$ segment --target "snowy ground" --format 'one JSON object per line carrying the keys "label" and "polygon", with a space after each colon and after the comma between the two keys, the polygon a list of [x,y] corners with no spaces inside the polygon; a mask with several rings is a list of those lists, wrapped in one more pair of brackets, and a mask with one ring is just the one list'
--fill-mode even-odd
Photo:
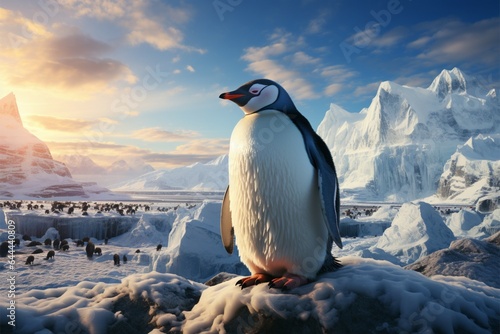
{"label": "snowy ground", "polygon": [[[236,254],[226,254],[220,241],[219,230],[220,201],[211,200],[200,203],[183,204],[174,210],[178,203],[147,203],[153,207],[151,211],[138,210],[135,215],[141,218],[127,233],[111,239],[104,245],[104,240],[90,239],[96,246],[102,248],[102,255],[88,259],[84,247],[78,247],[69,239],[70,251],[57,251],[53,260],[44,260],[50,246],[27,247],[28,241],[21,241],[21,246],[15,249],[15,270],[8,268],[8,257],[0,257],[0,328],[9,329],[8,302],[16,300],[16,319],[20,333],[48,333],[71,332],[68,328],[75,327],[91,333],[105,333],[110,325],[124,317],[111,306],[122,292],[129,295],[145,296],[161,305],[173,302],[162,300],[164,291],[191,291],[199,296],[207,287],[201,284],[219,272],[231,272],[241,275],[246,274],[246,268],[240,263]],[[378,263],[387,271],[371,278],[375,281],[386,278],[384,289],[392,284],[400,292],[406,289],[413,290],[416,286],[395,283],[402,274],[396,268],[412,262],[458,237],[469,237],[483,239],[500,229],[500,209],[486,216],[468,210],[442,215],[423,202],[399,207],[383,206],[371,216],[360,215],[352,219],[345,217],[341,222],[362,224],[357,238],[343,238],[344,248],[340,250],[334,246],[333,253],[347,263],[362,263],[362,267],[353,269],[352,275]],[[478,302],[482,305],[471,311],[473,318],[485,310],[493,310],[496,304],[500,313],[500,290],[470,279],[438,278],[439,284],[448,284],[454,295],[467,291],[467,296],[460,299],[464,308]],[[201,307],[217,301],[222,308],[220,297],[212,294],[202,298],[203,303],[187,315],[194,319],[189,328],[209,328],[217,315],[206,315]],[[182,308],[179,304],[169,311],[163,310],[153,322],[158,328],[174,327],[184,318],[179,314],[193,306]],[[4,215],[4,211],[0,211],[0,242],[8,239],[8,225]],[[34,265],[25,265],[25,261],[36,247],[44,252],[36,255]],[[8,297],[12,290],[8,280],[15,275],[15,299]],[[375,282],[361,289],[373,294],[380,284]],[[353,297],[336,295],[336,299],[350,305]],[[118,267],[113,264],[113,254],[120,254],[121,263]],[[412,292],[426,295],[425,289],[438,290],[437,285]],[[314,290],[308,291],[313,300],[321,299]],[[382,223],[389,226],[382,235],[378,232]],[[397,240],[388,247],[384,246],[384,239]],[[351,283],[350,288],[361,288],[363,282]],[[320,314],[325,323],[331,323],[326,314]],[[43,243],[47,235],[33,239]],[[159,333],[153,327],[141,331]],[[395,303],[404,308],[401,296]],[[128,262],[123,264],[123,254],[127,256]],[[160,243],[164,246],[158,252],[156,248]],[[263,299],[259,302],[269,304],[270,300]],[[328,278],[323,284],[332,285]],[[360,258],[375,259],[363,262]],[[414,231],[424,231],[421,236]],[[239,303],[248,303],[240,298]],[[404,312],[413,312],[411,307]]]}

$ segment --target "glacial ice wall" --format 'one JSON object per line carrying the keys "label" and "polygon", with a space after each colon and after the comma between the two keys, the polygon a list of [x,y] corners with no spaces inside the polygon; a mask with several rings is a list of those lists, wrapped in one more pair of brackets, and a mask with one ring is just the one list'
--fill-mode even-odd
{"label": "glacial ice wall", "polygon": [[77,239],[81,239],[89,236],[98,239],[102,239],[115,237],[129,231],[132,226],[136,225],[140,218],[139,216],[116,216],[90,217],[86,216],[76,217],[66,217],[53,215],[45,216],[33,214],[24,214],[10,211],[12,212],[5,212],[5,220],[14,220],[16,227],[16,232],[25,235],[34,236],[38,238],[42,237],[47,230],[52,227],[58,230],[59,234],[62,239],[68,238]]}

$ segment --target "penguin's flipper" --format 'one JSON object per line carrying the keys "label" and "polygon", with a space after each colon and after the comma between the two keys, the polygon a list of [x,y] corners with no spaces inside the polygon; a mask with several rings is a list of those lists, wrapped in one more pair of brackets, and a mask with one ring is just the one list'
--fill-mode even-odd
{"label": "penguin's flipper", "polygon": [[297,112],[289,115],[290,118],[302,134],[310,162],[318,172],[318,184],[320,191],[320,196],[322,203],[323,212],[325,216],[329,233],[336,245],[342,249],[342,243],[340,233],[340,197],[338,181],[332,157],[330,151],[325,143],[321,138],[313,129],[308,121],[299,113]]}
{"label": "penguin's flipper", "polygon": [[330,235],[335,243],[339,248],[343,248],[340,233],[340,200],[338,182],[335,169],[330,167],[323,157],[320,158],[317,166],[318,174],[318,181],[322,203],[323,212],[326,217],[327,225]]}
{"label": "penguin's flipper", "polygon": [[230,212],[229,186],[228,186],[225,193],[222,204],[220,222],[221,236],[223,244],[226,250],[230,254],[232,254],[234,246],[234,229],[232,225],[231,213]]}

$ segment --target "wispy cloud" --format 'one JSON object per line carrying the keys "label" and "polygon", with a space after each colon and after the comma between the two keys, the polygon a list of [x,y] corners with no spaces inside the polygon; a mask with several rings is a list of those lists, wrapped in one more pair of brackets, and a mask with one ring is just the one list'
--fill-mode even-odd
{"label": "wispy cloud", "polygon": [[[291,34],[280,31],[275,31],[270,37],[271,44],[260,47],[250,47],[245,49],[242,58],[248,62],[247,70],[262,76],[279,82],[284,88],[288,90],[293,97],[300,100],[305,99],[311,99],[319,97],[312,84],[301,76],[297,70],[294,70],[282,63],[284,60],[283,55],[296,54],[298,46],[303,44],[302,38],[294,39]],[[299,55],[303,60],[305,54]]]}
{"label": "wispy cloud", "polygon": [[293,54],[292,59],[293,63],[297,65],[304,65],[317,64],[320,62],[320,58],[314,57],[311,56],[302,51],[298,51]]}
{"label": "wispy cloud", "polygon": [[176,7],[160,2],[152,2],[141,0],[120,0],[116,1],[106,0],[87,1],[69,0],[61,0],[60,3],[72,12],[79,16],[87,16],[116,22],[126,29],[126,38],[129,43],[133,45],[137,45],[143,43],[148,44],[159,50],[163,50],[180,49],[186,51],[192,51],[200,53],[205,53],[204,49],[198,48],[184,44],[184,35],[179,25],[185,23],[191,19],[191,11],[188,6],[180,7]]}
{"label": "wispy cloud", "polygon": [[181,131],[175,132],[164,130],[160,128],[155,127],[153,128],[146,128],[135,131],[132,133],[132,137],[138,139],[151,142],[178,142],[191,140],[200,136],[200,134],[194,131]]}
{"label": "wispy cloud", "polygon": [[174,150],[167,152],[160,152],[141,148],[131,145],[123,145],[114,143],[106,142],[76,141],[66,142],[62,141],[54,142],[46,142],[50,149],[53,155],[58,156],[78,154],[88,156],[102,165],[108,165],[115,161],[125,157],[130,160],[135,160],[139,159],[151,164],[156,168],[170,168],[189,165],[197,162],[210,160],[227,153],[229,144],[227,139],[198,139],[179,146]]}
{"label": "wispy cloud", "polygon": [[306,33],[312,34],[316,34],[321,32],[324,31],[324,28],[327,22],[327,19],[329,15],[330,14],[328,10],[322,10],[320,14],[315,18],[309,21],[309,23],[306,29]]}
{"label": "wispy cloud", "polygon": [[374,82],[361,86],[359,86],[354,90],[353,95],[356,96],[373,96],[377,90],[380,84],[380,81],[376,81],[378,82]]}
{"label": "wispy cloud", "polygon": [[199,138],[199,139],[192,140],[184,144],[180,145],[176,147],[175,152],[183,153],[196,154],[205,154],[209,151],[211,155],[219,156],[227,153],[229,149],[229,139],[203,139]]}
{"label": "wispy cloud", "polygon": [[394,46],[408,36],[408,32],[406,28],[400,26],[388,31],[384,32],[381,27],[378,23],[373,25],[371,29],[360,30],[355,33],[347,38],[346,41],[351,44],[359,48],[364,49],[362,48],[379,49],[386,48]]}
{"label": "wispy cloud", "polygon": [[490,18],[473,23],[469,23],[463,22],[457,19],[443,19],[438,21],[422,23],[418,27],[421,32],[420,36],[408,45],[411,48],[421,47],[418,54],[418,59],[436,63],[455,63],[467,61],[472,62],[480,62],[491,65],[498,66],[498,56],[500,53],[500,43],[498,43],[498,30],[500,26],[500,17]]}
{"label": "wispy cloud", "polygon": [[[9,36],[16,36],[5,40],[0,40],[2,51],[0,55],[0,73],[8,85],[20,85],[38,87],[43,87],[47,89],[71,89],[78,90],[75,95],[83,96],[90,92],[104,91],[109,88],[108,83],[115,81],[135,82],[135,78],[129,68],[119,61],[105,57],[105,54],[113,50],[111,46],[82,33],[76,29],[57,30],[51,33],[43,27],[38,27],[24,18],[21,13],[2,10],[2,16],[11,24],[18,25],[12,27]],[[27,29],[26,26],[37,34],[25,34],[17,35],[13,31]]]}
{"label": "wispy cloud", "polygon": [[45,129],[50,130],[66,132],[77,132],[81,131],[88,130],[94,125],[98,123],[98,121],[90,121],[78,119],[66,119],[49,116],[35,115],[28,116],[28,121],[36,125]]}

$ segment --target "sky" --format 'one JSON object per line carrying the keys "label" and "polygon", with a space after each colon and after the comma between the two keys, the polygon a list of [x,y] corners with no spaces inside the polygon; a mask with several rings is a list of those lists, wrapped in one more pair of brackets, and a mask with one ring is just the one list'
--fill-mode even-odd
{"label": "sky", "polygon": [[467,74],[476,76],[487,88],[500,88],[500,5],[498,0],[468,1],[386,0],[382,1],[318,0],[277,1],[249,0],[172,1],[120,0],[44,0],[30,1],[0,0],[0,98],[11,92],[15,94],[23,123],[27,129],[47,144],[55,157],[71,154],[85,155],[104,167],[119,159],[142,161],[156,168],[171,168],[210,160],[227,152],[232,129],[244,114],[235,104],[218,99],[220,93],[237,88],[247,81],[259,78],[269,78],[282,84],[306,118],[316,129],[332,102],[351,112],[358,112],[369,105],[380,82],[389,80],[409,86],[428,87],[440,70],[458,67]]}

